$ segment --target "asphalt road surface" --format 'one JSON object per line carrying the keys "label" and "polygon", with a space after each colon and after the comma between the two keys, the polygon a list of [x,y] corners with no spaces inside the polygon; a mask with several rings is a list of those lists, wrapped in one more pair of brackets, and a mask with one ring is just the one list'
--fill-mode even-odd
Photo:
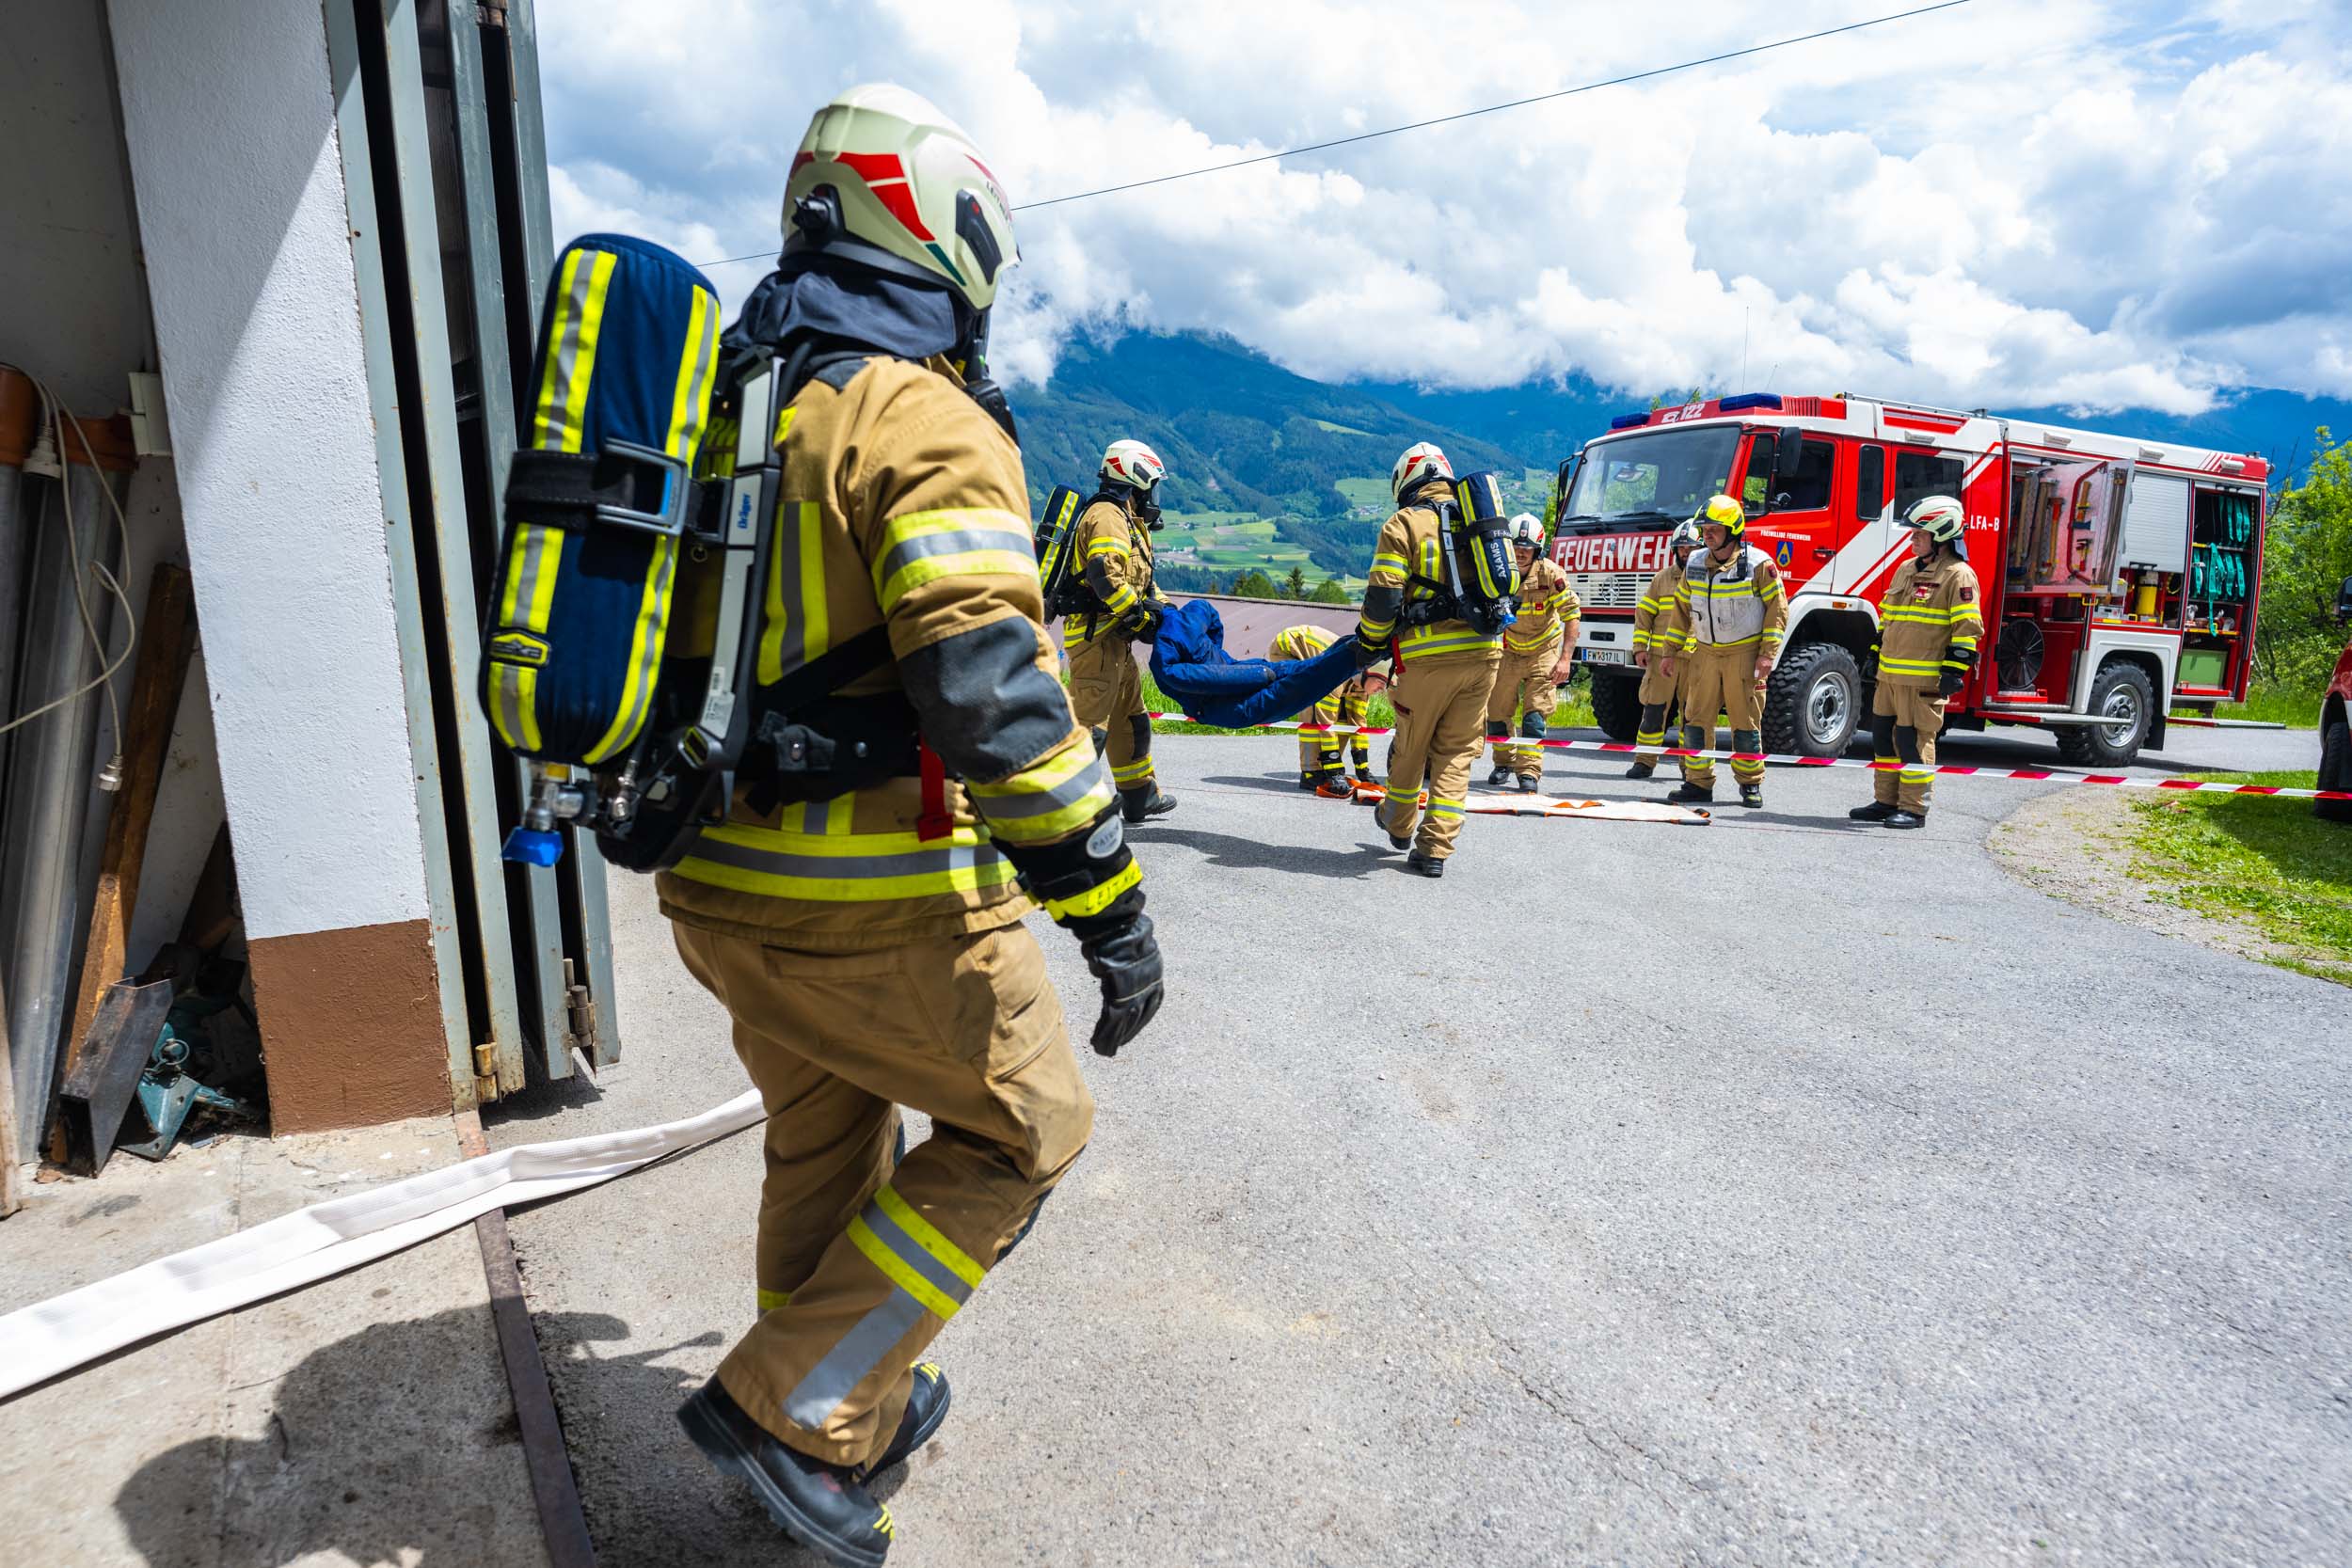
{"label": "asphalt road surface", "polygon": [[[937,1342],[956,1402],[940,1438],[881,1490],[898,1518],[897,1568],[1015,1564],[2344,1564],[2352,1550],[2352,1034],[2342,989],[2109,922],[2009,880],[1982,848],[1992,824],[2047,785],[1945,779],[1924,832],[1850,827],[1867,773],[1773,770],[1763,812],[1724,806],[1711,828],[1471,817],[1444,881],[1406,877],[1360,808],[1299,795],[1289,738],[1168,738],[1157,754],[1181,810],[1136,834],[1171,976],[1162,1016],[1119,1060],[1083,1057],[1101,1107],[1094,1140],[1034,1232]],[[687,1447],[669,1412],[750,1320],[756,1144],[746,1137],[516,1219],[514,1229],[603,1563],[809,1562]],[[679,970],[644,880],[614,877],[625,1062],[564,1109],[493,1129],[500,1145],[657,1120],[707,1107],[742,1087],[719,1011]],[[2306,767],[2309,736],[2177,732],[2168,766]],[[1550,794],[1621,795],[1622,758],[1552,755]],[[1953,738],[1947,760],[2051,765],[2047,740]],[[1091,994],[1072,942],[1040,923],[1056,978],[1082,1034]]]}

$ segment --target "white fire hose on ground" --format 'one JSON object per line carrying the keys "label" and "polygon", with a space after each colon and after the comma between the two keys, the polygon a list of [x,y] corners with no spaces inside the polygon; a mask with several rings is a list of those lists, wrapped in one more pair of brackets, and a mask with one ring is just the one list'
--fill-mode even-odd
{"label": "white fire hose on ground", "polygon": [[470,1222],[487,1212],[563,1195],[596,1184],[758,1123],[765,1117],[756,1090],[747,1092],[697,1117],[647,1128],[517,1147],[315,1205],[0,1317],[0,1400],[126,1346],[347,1271]]}

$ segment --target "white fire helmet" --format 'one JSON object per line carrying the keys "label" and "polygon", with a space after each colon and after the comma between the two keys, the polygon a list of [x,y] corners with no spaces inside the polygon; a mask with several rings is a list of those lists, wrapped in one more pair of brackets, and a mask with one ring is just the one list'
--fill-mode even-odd
{"label": "white fire helmet", "polygon": [[1697,518],[1691,518],[1677,524],[1671,533],[1668,543],[1670,553],[1692,551],[1702,547],[1704,542]]}
{"label": "white fire helmet", "polygon": [[1512,546],[1540,549],[1542,539],[1542,524],[1533,514],[1522,513],[1511,517],[1508,527]]}
{"label": "white fire helmet", "polygon": [[818,111],[803,138],[789,173],[782,215],[786,251],[811,248],[839,254],[879,270],[948,284],[977,311],[991,307],[1002,271],[1019,260],[1009,198],[966,134],[926,99],[899,86],[878,84],[849,88]]}
{"label": "white fire helmet", "polygon": [[1961,539],[1965,524],[1964,508],[1957,499],[1942,494],[1924,498],[1913,505],[1906,514],[1904,526],[1921,531],[1939,545],[1957,542]]}
{"label": "white fire helmet", "polygon": [[1400,503],[1406,494],[1420,484],[1433,478],[1451,481],[1454,476],[1451,464],[1441,450],[1433,443],[1422,442],[1409,447],[1398,459],[1392,470],[1392,495]]}
{"label": "white fire helmet", "polygon": [[1102,478],[1149,494],[1166,475],[1164,462],[1146,444],[1131,439],[1121,439],[1112,443],[1104,451],[1099,472]]}

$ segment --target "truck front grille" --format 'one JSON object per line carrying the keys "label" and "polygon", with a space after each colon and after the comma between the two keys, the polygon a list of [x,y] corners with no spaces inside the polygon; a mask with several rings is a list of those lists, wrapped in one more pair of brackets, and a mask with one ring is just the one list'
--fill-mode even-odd
{"label": "truck front grille", "polygon": [[1568,581],[1584,610],[1605,609],[1631,610],[1637,607],[1647,581],[1646,575],[1631,572],[1568,574]]}

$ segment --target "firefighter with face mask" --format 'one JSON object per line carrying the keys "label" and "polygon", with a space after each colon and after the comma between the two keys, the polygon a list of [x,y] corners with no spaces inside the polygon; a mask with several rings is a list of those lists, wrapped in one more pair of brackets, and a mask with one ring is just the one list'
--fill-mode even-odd
{"label": "firefighter with face mask", "polygon": [[1152,533],[1163,526],[1156,495],[1166,468],[1155,452],[1139,441],[1119,439],[1106,449],[1100,467],[1098,491],[1076,521],[1072,546],[1096,609],[1065,618],[1063,634],[1072,702],[1080,722],[1106,738],[1105,748],[1127,823],[1138,823],[1174,809],[1176,801],[1157,788],[1151,755],[1152,731],[1144,708],[1134,642],[1151,638],[1167,608],[1154,593]]}
{"label": "firefighter with face mask", "polygon": [[[704,829],[657,887],[686,967],[733,1015],[735,1049],[770,1109],[756,1235],[756,1321],[677,1417],[706,1458],[750,1485],[779,1526],[836,1566],[875,1568],[895,1532],[866,1481],[930,1438],[947,1412],[948,1386],[923,1352],[1020,1237],[1087,1142],[1093,1114],[1038,945],[1021,918],[1040,904],[1075,938],[1103,991],[1092,1044],[1106,1055],[1136,1036],[1160,1005],[1162,966],[1105,765],[1070,708],[1043,626],[1019,452],[981,360],[987,309],[1015,249],[1009,201],[964,134],[913,92],[880,85],[850,89],[817,113],[788,176],[783,260],[722,341],[729,362],[784,360],[790,405],[777,424],[783,468],[760,668],[764,690],[839,649],[870,661],[798,721],[856,707],[873,736],[903,725],[903,758],[846,795],[779,804],[751,768],[723,824]],[[899,1105],[928,1114],[931,1136],[898,1158]]]}
{"label": "firefighter with face mask", "polygon": [[[1351,795],[1343,768],[1343,757],[1351,753],[1355,777],[1364,784],[1379,783],[1371,768],[1369,739],[1360,731],[1366,722],[1371,679],[1362,673],[1297,716],[1302,726],[1353,726],[1357,733],[1346,735],[1302,730],[1299,736],[1300,787],[1336,798]],[[1324,627],[1309,624],[1284,628],[1269,643],[1268,657],[1279,660],[1312,658],[1328,650],[1336,635]]]}
{"label": "firefighter with face mask", "polygon": [[1679,646],[1678,636],[1669,642],[1668,636],[1674,625],[1674,600],[1690,556],[1701,546],[1699,524],[1694,517],[1677,526],[1669,538],[1669,561],[1656,572],[1638,602],[1633,629],[1633,658],[1644,672],[1638,694],[1642,708],[1638,723],[1636,760],[1625,776],[1641,781],[1652,778],[1665,741],[1665,727],[1677,693],[1672,653]]}
{"label": "firefighter with face mask", "polygon": [[[1548,721],[1558,702],[1558,688],[1569,679],[1581,626],[1581,604],[1562,569],[1541,552],[1542,526],[1531,514],[1512,517],[1510,527],[1518,577],[1516,623],[1503,632],[1503,652],[1486,711],[1486,732],[1493,746],[1494,767],[1486,781],[1499,787],[1516,779],[1520,793],[1537,793],[1542,771],[1542,742],[1548,734]],[[1518,740],[1509,739],[1514,711],[1519,715]]]}
{"label": "firefighter with face mask", "polygon": [[1963,690],[1984,630],[1979,580],[1965,555],[1965,513],[1958,499],[1933,495],[1915,503],[1906,515],[1913,557],[1896,571],[1880,604],[1881,640],[1874,696],[1874,801],[1850,811],[1850,817],[1896,829],[1923,827],[1934,775],[1936,740],[1948,699]]}
{"label": "firefighter with face mask", "polygon": [[[1719,493],[1702,509],[1702,548],[1692,553],[1676,588],[1670,639],[1679,649],[1668,662],[1668,675],[1677,675],[1686,749],[1712,749],[1717,713],[1728,716],[1734,752],[1761,752],[1760,715],[1764,683],[1773,664],[1788,619],[1784,590],[1772,558],[1744,543],[1745,514],[1738,499]],[[1711,801],[1714,777],[1712,761],[1693,758],[1685,761],[1685,782],[1668,797],[1677,802]],[[1761,807],[1764,763],[1756,760],[1732,763],[1742,807]]]}
{"label": "firefighter with face mask", "polygon": [[[1389,752],[1388,793],[1377,812],[1392,847],[1407,853],[1406,869],[1420,876],[1440,878],[1458,833],[1471,769],[1481,744],[1484,715],[1502,654],[1501,636],[1483,634],[1450,611],[1441,507],[1450,503],[1451,465],[1435,444],[1418,443],[1403,453],[1391,470],[1396,509],[1379,532],[1356,634],[1359,667],[1369,668],[1394,651],[1403,672],[1391,700],[1397,712],[1396,733]],[[1425,817],[1418,800],[1424,779],[1430,794]]]}

